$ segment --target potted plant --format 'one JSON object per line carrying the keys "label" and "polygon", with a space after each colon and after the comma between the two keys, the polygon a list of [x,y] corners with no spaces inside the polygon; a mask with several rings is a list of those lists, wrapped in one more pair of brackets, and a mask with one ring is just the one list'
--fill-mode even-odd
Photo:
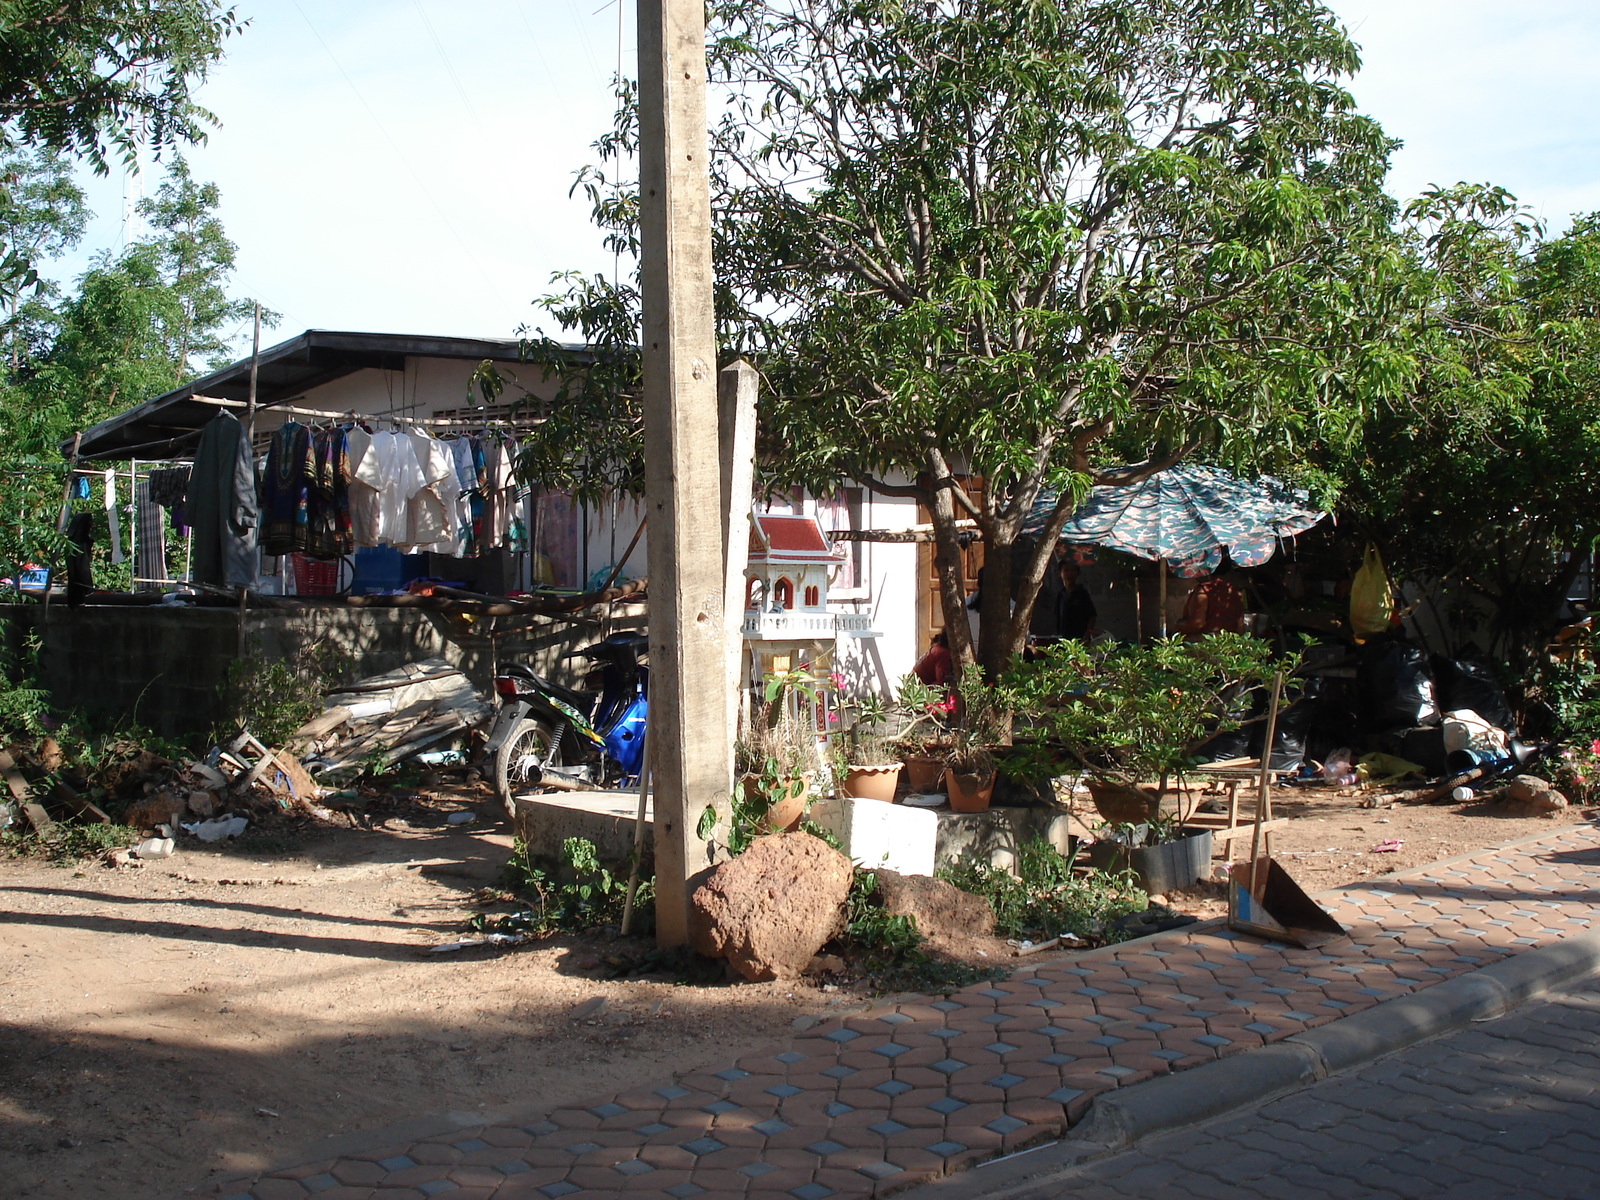
{"label": "potted plant", "polygon": [[952,810],[959,812],[982,812],[988,809],[994,788],[997,771],[992,749],[1001,739],[1007,711],[998,692],[985,683],[981,669],[969,663],[959,676],[957,684],[957,705],[950,729],[950,745],[945,756],[945,783]]}
{"label": "potted plant", "polygon": [[894,750],[889,728],[895,709],[875,694],[868,694],[845,703],[840,708],[852,718],[842,732],[838,778],[840,795],[889,802],[893,801],[903,765]]}
{"label": "potted plant", "polygon": [[821,698],[825,683],[800,670],[769,675],[764,681],[761,702],[751,711],[735,747],[735,772],[740,781],[732,801],[733,814],[730,848],[737,854],[756,835],[794,830],[804,817],[821,759],[811,707]]}
{"label": "potted plant", "polygon": [[1096,840],[1088,847],[1087,858],[1090,865],[1110,873],[1131,870],[1147,893],[1160,894],[1191,886],[1209,873],[1212,850],[1212,835],[1209,829],[1193,830],[1170,817],[1152,821],[1133,823],[1106,823],[1095,829]]}
{"label": "potted plant", "polygon": [[953,705],[944,689],[930,686],[913,673],[907,673],[899,683],[897,706],[905,718],[895,741],[904,765],[904,775],[909,791],[916,793],[930,793],[942,790],[946,754],[949,748],[950,736],[944,720]]}
{"label": "potted plant", "polygon": [[1079,642],[1064,642],[1009,670],[1002,684],[1006,703],[1029,716],[1028,738],[1044,751],[1057,755],[1082,772],[1101,817],[1113,823],[1157,822],[1169,784],[1196,764],[1195,749],[1215,733],[1237,729],[1248,715],[1253,691],[1268,682],[1276,670],[1292,670],[1293,663],[1274,663],[1269,644],[1240,634],[1221,633],[1194,640],[1169,639],[1095,654]]}

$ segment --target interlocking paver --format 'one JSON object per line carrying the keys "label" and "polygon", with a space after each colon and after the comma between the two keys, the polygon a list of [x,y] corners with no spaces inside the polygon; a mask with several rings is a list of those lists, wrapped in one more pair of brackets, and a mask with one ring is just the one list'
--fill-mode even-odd
{"label": "interlocking paver", "polygon": [[[373,1196],[492,1195],[497,1200],[654,1194],[689,1200],[861,1198],[1058,1133],[1100,1092],[1261,1046],[1589,927],[1600,892],[1600,829],[1583,826],[1393,880],[1352,885],[1323,899],[1352,932],[1353,942],[1322,954],[1208,928],[1095,952],[1074,963],[1052,963],[942,999],[913,998],[824,1023],[786,1043],[661,1084],[596,1098],[523,1125],[470,1129],[281,1171],[236,1193],[257,1200],[377,1188]],[[1600,1141],[1573,1131],[1556,1137],[1546,1123],[1561,1109],[1600,1117],[1600,1060],[1591,1051],[1600,1021],[1599,994],[1561,1009],[1519,1041],[1502,1037],[1499,1026],[1469,1030],[1454,1062],[1420,1046],[1417,1073],[1373,1076],[1387,1098],[1372,1118],[1332,1097],[1308,1109],[1303,1097],[1288,1097],[1270,1124],[1297,1159],[1294,1193],[1305,1198],[1478,1193],[1474,1164],[1486,1154],[1547,1154],[1539,1195],[1554,1200],[1600,1156]],[[1185,1160],[1189,1195],[1279,1198],[1287,1180],[1270,1183],[1271,1149],[1258,1130],[1238,1130],[1239,1144],[1213,1163]],[[1083,1195],[1164,1195],[1164,1166],[1149,1158],[1135,1183],[1097,1175]],[[1354,1176],[1400,1152],[1385,1129],[1396,1121],[1415,1125],[1414,1156],[1388,1180]],[[1525,1099],[1516,1122],[1505,1114],[1518,1095]],[[1316,1151],[1323,1136],[1343,1149]]]}

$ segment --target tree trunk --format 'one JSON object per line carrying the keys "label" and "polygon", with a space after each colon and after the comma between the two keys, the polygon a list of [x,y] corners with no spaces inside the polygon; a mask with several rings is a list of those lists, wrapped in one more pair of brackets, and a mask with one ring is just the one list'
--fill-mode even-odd
{"label": "tree trunk", "polygon": [[943,616],[948,647],[957,673],[974,661],[974,652],[967,618],[966,597],[962,584],[961,560],[962,552],[956,527],[955,503],[950,487],[934,487],[925,497],[931,516],[934,534],[934,563],[938,577],[941,609]]}

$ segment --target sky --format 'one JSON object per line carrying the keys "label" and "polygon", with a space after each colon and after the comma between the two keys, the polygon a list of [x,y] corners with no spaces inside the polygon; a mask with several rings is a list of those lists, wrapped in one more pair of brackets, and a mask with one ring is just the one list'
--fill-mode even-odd
{"label": "sky", "polygon": [[[194,176],[220,185],[223,223],[240,250],[234,289],[282,314],[264,345],[311,328],[510,338],[522,324],[552,324],[532,306],[557,271],[612,272],[614,264],[588,220],[586,200],[568,192],[613,112],[610,84],[621,53],[625,73],[634,73],[634,0],[238,0],[249,22],[198,96],[221,120],[206,145],[186,151]],[[1390,190],[1404,198],[1433,183],[1492,182],[1509,188],[1559,232],[1574,212],[1600,210],[1600,5],[1583,0],[1328,0],[1363,49],[1364,70],[1350,85],[1359,104],[1405,145],[1395,156]],[[63,278],[81,272],[93,252],[123,244],[124,180],[115,177],[88,182],[97,218],[79,254],[60,264]],[[147,192],[159,183],[159,166],[144,177]]]}

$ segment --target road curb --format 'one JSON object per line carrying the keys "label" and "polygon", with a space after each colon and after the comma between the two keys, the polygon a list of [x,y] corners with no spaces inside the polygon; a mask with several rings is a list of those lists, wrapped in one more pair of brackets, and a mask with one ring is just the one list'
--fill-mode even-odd
{"label": "road curb", "polygon": [[1300,1089],[1332,1074],[1362,1066],[1437,1035],[1505,1014],[1526,1001],[1600,971],[1600,929],[1570,936],[1550,946],[1535,948],[1309,1031],[1214,1062],[1099,1095],[1066,1138],[979,1165],[974,1169],[897,1193],[898,1200],[995,1200],[1028,1194],[1083,1163],[1119,1152],[1149,1136],[1206,1122]]}

